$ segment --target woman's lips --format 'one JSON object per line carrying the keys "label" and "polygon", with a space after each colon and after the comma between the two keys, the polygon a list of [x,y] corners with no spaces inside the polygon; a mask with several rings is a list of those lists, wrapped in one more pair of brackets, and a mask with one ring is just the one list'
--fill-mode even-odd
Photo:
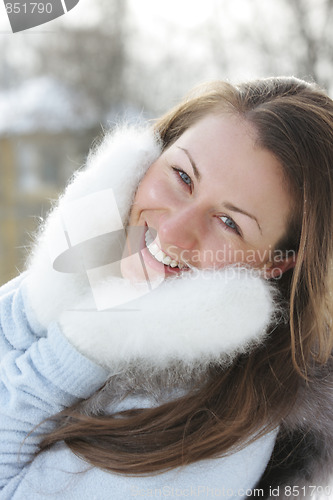
{"label": "woman's lips", "polygon": [[145,224],[141,244],[141,254],[145,263],[150,267],[155,270],[160,272],[166,275],[177,275],[184,270],[177,267],[171,267],[158,261],[154,257],[150,252],[146,245],[145,235],[147,230],[149,229],[147,224]]}

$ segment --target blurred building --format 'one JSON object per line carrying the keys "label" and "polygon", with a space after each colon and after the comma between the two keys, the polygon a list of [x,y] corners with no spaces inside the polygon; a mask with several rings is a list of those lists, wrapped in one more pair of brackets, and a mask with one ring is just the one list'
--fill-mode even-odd
{"label": "blurred building", "polygon": [[97,119],[90,110],[85,99],[78,94],[69,91],[59,82],[44,77],[31,80],[19,88],[0,93],[0,285],[23,271],[27,254],[40,219],[45,217],[50,208],[52,201],[55,200],[74,170],[82,166],[92,141],[102,132]]}

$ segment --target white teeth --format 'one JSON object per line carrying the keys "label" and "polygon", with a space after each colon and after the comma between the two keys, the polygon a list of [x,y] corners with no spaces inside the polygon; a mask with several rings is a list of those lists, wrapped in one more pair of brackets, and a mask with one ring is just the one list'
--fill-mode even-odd
{"label": "white teeth", "polygon": [[156,255],[160,253],[160,250],[156,243],[152,243],[146,246],[149,248],[149,249],[152,255],[156,257]]}
{"label": "white teeth", "polygon": [[145,234],[145,239],[147,246],[152,244],[151,243],[155,240],[154,239],[151,234],[149,230],[150,229],[148,229]]}
{"label": "white teeth", "polygon": [[164,253],[162,250],[159,250],[154,256],[156,260],[159,260],[157,261],[162,262],[165,254]]}
{"label": "white teeth", "polygon": [[169,258],[168,254],[164,259],[164,264],[169,265],[170,265],[170,264],[172,260],[170,256]]}
{"label": "white teeth", "polygon": [[182,269],[186,267],[185,265],[173,259],[162,251],[154,241],[154,240],[148,228],[145,234],[145,239],[147,248],[157,261],[169,266],[173,268],[178,267]]}

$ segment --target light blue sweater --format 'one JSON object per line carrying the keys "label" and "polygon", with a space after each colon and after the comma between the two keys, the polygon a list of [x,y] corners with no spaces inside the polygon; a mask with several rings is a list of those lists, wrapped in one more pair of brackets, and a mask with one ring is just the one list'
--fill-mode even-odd
{"label": "light blue sweater", "polygon": [[62,334],[57,324],[51,324],[47,331],[43,331],[37,323],[29,306],[25,291],[24,274],[0,289],[0,469],[0,500],[74,499],[83,500],[120,500],[136,498],[244,498],[255,485],[264,471],[274,445],[276,432],[272,432],[226,458],[207,460],[151,477],[130,477],[108,473],[92,466],[74,455],[65,444],[60,443],[33,459],[41,434],[51,429],[50,422],[44,423],[31,433],[34,427],[45,419],[82,398],[87,398],[105,382],[109,375],[106,371],[77,352]]}

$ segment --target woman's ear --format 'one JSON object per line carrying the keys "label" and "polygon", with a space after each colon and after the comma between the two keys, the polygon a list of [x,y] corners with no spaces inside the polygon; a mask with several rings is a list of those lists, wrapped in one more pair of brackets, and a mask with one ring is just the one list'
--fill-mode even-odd
{"label": "woman's ear", "polygon": [[265,278],[269,279],[272,278],[278,279],[287,271],[295,267],[297,259],[297,253],[294,251],[292,255],[284,258],[267,262],[264,267]]}

